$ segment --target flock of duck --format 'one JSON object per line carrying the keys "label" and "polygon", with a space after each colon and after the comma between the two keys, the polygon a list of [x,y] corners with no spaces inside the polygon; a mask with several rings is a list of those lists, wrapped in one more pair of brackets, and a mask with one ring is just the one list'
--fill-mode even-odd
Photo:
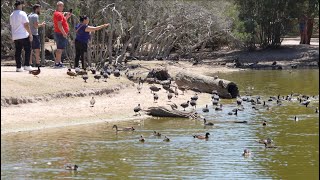
{"label": "flock of duck", "polygon": [[[317,96],[311,96],[298,94],[292,92],[291,94],[284,96],[276,95],[278,96],[272,96],[266,99],[263,99],[259,96],[238,96],[236,102],[236,108],[226,114],[233,116],[237,116],[239,111],[244,111],[245,109],[243,105],[245,103],[252,104],[251,108],[255,110],[263,109],[269,111],[272,105],[275,106],[281,106],[285,102],[297,102],[301,105],[307,108],[311,102],[312,99],[317,99]],[[172,98],[179,96],[177,95],[183,95],[187,88],[178,86],[172,84],[171,79],[161,82],[162,87],[166,92],[168,101],[171,102]],[[114,76],[119,78],[121,75],[119,69],[112,69],[107,67],[100,71],[100,73],[96,73],[96,69],[90,68],[90,70],[94,76],[95,81],[98,80],[98,81],[103,77],[105,81],[113,74]],[[213,106],[215,111],[223,111],[223,105],[220,100],[220,98],[217,91],[212,91],[211,102]],[[190,105],[195,110],[197,106],[198,94],[202,92],[195,90],[197,92],[190,99],[185,102],[180,104],[184,112]],[[84,81],[86,83],[88,79],[88,75],[86,70],[75,69],[75,72],[72,72],[69,68],[67,74],[71,77],[75,77],[81,75]],[[154,103],[157,103],[159,99],[158,92],[162,89],[153,84],[149,88],[153,97]],[[278,147],[273,145],[273,140],[270,138],[257,140],[257,142],[263,144],[265,148],[276,148]],[[116,130],[116,132],[121,131],[135,131],[135,127],[119,127],[115,125],[111,128]],[[200,134],[192,135],[191,137],[202,140],[208,140],[211,133],[207,132],[203,135],[198,135]],[[137,89],[138,93],[141,93],[142,87],[145,80],[139,78]],[[139,103],[137,106],[133,108],[135,115],[141,115],[140,113],[142,109]],[[208,122],[207,119],[202,117],[203,125],[206,126],[214,126],[214,122]],[[202,113],[207,113],[211,111],[207,104],[202,109]],[[250,156],[251,153],[249,149],[244,149],[242,156]],[[69,165],[65,168],[71,170],[75,170],[79,167],[76,165]],[[143,143],[147,139],[142,135],[140,135],[138,140]],[[179,109],[177,105],[173,103],[170,105],[173,110]],[[90,101],[91,107],[94,107],[95,101],[94,96]],[[163,135],[159,132],[154,131],[153,134],[155,136],[160,137]],[[170,138],[165,135],[163,141],[170,142]],[[267,126],[267,121],[264,120],[261,124],[263,126]],[[125,73],[129,80],[132,75],[129,75],[127,70]],[[247,121],[236,121],[233,123],[247,123]],[[299,120],[297,116],[294,116],[293,120],[297,121]],[[318,107],[315,108],[315,113],[319,113]],[[180,94],[178,90],[182,91],[182,94]]]}

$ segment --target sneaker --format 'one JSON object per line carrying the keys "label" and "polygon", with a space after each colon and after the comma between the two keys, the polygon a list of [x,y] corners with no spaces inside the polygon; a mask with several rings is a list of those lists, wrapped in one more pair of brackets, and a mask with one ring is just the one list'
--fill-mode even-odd
{"label": "sneaker", "polygon": [[61,63],[57,63],[55,64],[55,68],[64,68],[63,64],[60,62]]}
{"label": "sneaker", "polygon": [[16,68],[16,72],[22,72],[25,71],[21,68]]}
{"label": "sneaker", "polygon": [[24,66],[24,70],[28,71],[32,71],[33,70],[31,66]]}

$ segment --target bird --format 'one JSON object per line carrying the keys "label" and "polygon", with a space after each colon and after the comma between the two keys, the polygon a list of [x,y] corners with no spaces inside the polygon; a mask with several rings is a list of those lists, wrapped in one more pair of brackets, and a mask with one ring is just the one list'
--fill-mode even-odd
{"label": "bird", "polygon": [[92,99],[90,101],[91,107],[94,107],[95,101],[94,97],[92,97]]}
{"label": "bird", "polygon": [[308,106],[309,105],[311,101],[310,100],[306,100],[302,102],[301,101],[301,105],[305,105],[307,108]]}
{"label": "bird", "polygon": [[235,113],[231,112],[228,113],[228,115],[236,115],[237,117],[238,109],[235,109]]}
{"label": "bird", "polygon": [[222,111],[222,106],[224,105],[220,104],[220,107],[216,107],[215,110],[216,111]]}
{"label": "bird", "polygon": [[246,157],[251,155],[249,154],[251,154],[249,149],[244,149],[244,153],[241,155]]}
{"label": "bird", "polygon": [[183,92],[182,96],[183,94],[184,96],[184,90],[185,92],[186,88],[187,87],[181,86],[177,88]]}
{"label": "bird", "polygon": [[150,87],[151,93],[156,92],[157,92],[162,88],[159,88],[153,85],[153,86]]}
{"label": "bird", "polygon": [[80,68],[78,67],[76,67],[75,70],[76,73],[80,72]]}
{"label": "bird", "polygon": [[274,145],[269,144],[266,142],[264,142],[265,148],[277,148],[277,146],[272,146]]}
{"label": "bird", "polygon": [[190,104],[192,107],[194,106],[196,110],[196,103],[197,105],[196,100],[192,100],[191,99]]}
{"label": "bird", "polygon": [[204,112],[209,112],[209,109],[207,104],[206,107],[201,110]]}
{"label": "bird", "polygon": [[194,138],[201,139],[208,139],[210,134],[210,133],[207,132],[204,137],[204,135],[193,135]]}
{"label": "bird", "polygon": [[163,84],[162,86],[164,90],[165,88],[166,92],[168,92],[170,88],[170,83],[169,85],[167,84]]}
{"label": "bird", "polygon": [[237,105],[241,105],[242,104],[242,100],[241,99],[237,99]]}
{"label": "bird", "polygon": [[212,126],[215,125],[211,122],[207,122],[207,121],[204,117],[203,122],[204,120],[204,125],[207,126]]}
{"label": "bird", "polygon": [[117,68],[114,72],[114,76],[120,78],[120,70],[118,69]]}
{"label": "bird", "polygon": [[271,64],[274,66],[278,63],[275,61]]}
{"label": "bird", "polygon": [[78,168],[78,166],[77,165],[67,164],[65,166],[66,171],[67,170],[72,170],[76,171]]}
{"label": "bird", "polygon": [[295,122],[299,121],[298,117],[296,116],[294,116],[294,121],[297,121]]}
{"label": "bird", "polygon": [[269,138],[265,139],[261,139],[257,142],[263,144],[266,142],[267,144],[271,144],[273,140],[270,139],[272,138]]}
{"label": "bird", "polygon": [[[107,82],[107,79],[109,76],[107,72],[103,72],[103,75],[102,75],[104,79],[105,82]],[[101,70],[101,72],[102,72],[102,71]]]}
{"label": "bird", "polygon": [[137,105],[134,109],[134,111],[137,115],[138,112],[140,116],[141,115],[139,111],[141,111],[141,108],[139,103],[138,106]]}
{"label": "bird", "polygon": [[87,75],[87,73],[86,69],[82,70],[81,71],[78,67],[78,70],[76,67],[76,70],[75,70],[78,75]]}
{"label": "bird", "polygon": [[90,71],[93,73],[91,74],[96,74],[96,69],[94,68],[90,68]]}
{"label": "bird", "polygon": [[154,131],[153,134],[155,136],[159,136],[160,138],[161,134],[161,133]]}
{"label": "bird", "polygon": [[197,92],[192,98],[191,96],[191,100],[197,101],[198,99],[198,97]]}
{"label": "bird", "polygon": [[142,87],[140,84],[139,84],[137,87],[138,92],[140,95]]}
{"label": "bird", "polygon": [[168,142],[171,140],[166,136],[165,136],[163,140],[163,141]]}
{"label": "bird", "polygon": [[317,108],[316,106],[315,113],[319,113],[319,111],[318,106]]}
{"label": "bird", "polygon": [[155,92],[153,95],[154,102],[156,102],[159,98],[159,97]]}
{"label": "bird", "polygon": [[268,125],[267,124],[267,121],[264,120],[262,124],[264,126]]}
{"label": "bird", "polygon": [[95,74],[94,76],[95,82],[97,79],[99,83],[99,79],[101,78],[101,75],[99,74]]}
{"label": "bird", "polygon": [[88,75],[87,74],[83,74],[85,75],[82,75],[83,80],[87,83],[86,79],[87,80],[88,79]]}
{"label": "bird", "polygon": [[219,101],[220,99],[220,97],[218,95],[214,94],[214,96],[213,94],[211,98],[216,101]]}
{"label": "bird", "polygon": [[31,74],[35,76],[35,77],[39,77],[36,75],[39,75],[41,71],[40,68],[40,67],[39,65],[37,70],[33,70],[29,71],[29,74]]}
{"label": "bird", "polygon": [[178,91],[178,90],[177,86],[176,88],[175,86],[175,91],[174,92],[176,98],[179,94]]}
{"label": "bird", "polygon": [[168,95],[167,96],[169,101],[171,101],[171,100],[173,96],[173,94],[172,93],[168,93]]}
{"label": "bird", "polygon": [[140,142],[145,142],[145,138],[141,135],[139,139]]}
{"label": "bird", "polygon": [[184,112],[186,107],[187,108],[189,105],[189,101],[185,102],[187,103],[182,103],[180,106],[184,108]]}
{"label": "bird", "polygon": [[130,127],[118,128],[117,125],[114,125],[112,128],[112,129],[115,128],[117,132],[118,131],[133,131],[136,129],[134,127]]}
{"label": "bird", "polygon": [[70,67],[67,72],[67,76],[68,74],[69,76],[75,78],[73,77],[77,76],[77,73],[71,71]]}

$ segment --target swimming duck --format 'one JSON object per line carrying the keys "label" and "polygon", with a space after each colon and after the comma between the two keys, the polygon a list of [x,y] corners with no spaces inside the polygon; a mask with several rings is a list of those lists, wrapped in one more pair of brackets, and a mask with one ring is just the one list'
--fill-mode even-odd
{"label": "swimming duck", "polygon": [[209,109],[207,104],[206,107],[201,110],[204,112],[209,112]]}
{"label": "swimming duck", "polygon": [[145,142],[145,138],[141,135],[139,139],[140,142]]}
{"label": "swimming duck", "polygon": [[210,133],[207,132],[205,135],[206,136],[200,135],[193,135],[194,138],[203,139],[208,139],[210,134]]}
{"label": "swimming duck", "polygon": [[141,108],[139,103],[138,106],[137,105],[134,109],[134,111],[137,115],[138,112],[140,116],[141,115],[139,111],[141,111]]}
{"label": "swimming duck", "polygon": [[156,136],[160,137],[161,135],[161,133],[155,131],[154,130],[153,135]]}
{"label": "swimming duck", "polygon": [[275,146],[271,145],[266,142],[264,142],[265,148],[277,148],[277,146]]}
{"label": "swimming duck", "polygon": [[165,136],[163,141],[168,142],[171,140],[166,136]]}
{"label": "swimming duck", "polygon": [[212,126],[215,125],[211,122],[206,123],[208,122],[207,121],[204,117],[203,122],[204,120],[204,125],[207,126]]}
{"label": "swimming duck", "polygon": [[244,149],[244,154],[243,152],[242,156],[250,156],[250,154],[251,154],[249,149]]}
{"label": "swimming duck", "polygon": [[67,164],[65,166],[66,171],[67,170],[72,170],[76,171],[78,168],[78,166],[77,165]]}
{"label": "swimming duck", "polygon": [[266,138],[268,139],[261,139],[257,142],[261,144],[268,143],[266,144],[271,144],[273,140],[270,138]]}
{"label": "swimming duck", "polygon": [[264,126],[268,125],[267,124],[267,121],[264,120],[262,124]]}
{"label": "swimming duck", "polygon": [[94,107],[95,101],[94,97],[92,97],[92,99],[90,101],[91,107]]}
{"label": "swimming duck", "polygon": [[236,115],[236,117],[238,113],[238,109],[235,109],[235,113],[231,112],[228,113],[228,115]]}
{"label": "swimming duck", "polygon": [[220,106],[215,108],[215,111],[222,111],[222,106],[224,105],[220,104]]}
{"label": "swimming duck", "polygon": [[117,132],[118,131],[133,131],[136,129],[133,127],[128,127],[122,128],[118,128],[117,125],[114,125],[112,129],[115,128]]}

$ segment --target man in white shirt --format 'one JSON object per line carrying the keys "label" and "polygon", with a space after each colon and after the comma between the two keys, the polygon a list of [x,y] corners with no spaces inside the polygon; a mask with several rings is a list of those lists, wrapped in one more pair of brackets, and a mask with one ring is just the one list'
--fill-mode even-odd
{"label": "man in white shirt", "polygon": [[22,12],[22,8],[24,5],[24,1],[22,0],[18,0],[14,3],[15,8],[13,12],[10,16],[10,22],[11,28],[12,38],[14,41],[15,45],[15,49],[16,71],[19,72],[23,72],[23,69],[21,68],[22,62],[21,53],[23,48],[25,52],[24,69],[24,70],[31,71],[32,69],[29,62],[30,61],[31,45],[32,40],[33,42],[33,37],[30,29],[29,22],[27,15],[23,10]]}

